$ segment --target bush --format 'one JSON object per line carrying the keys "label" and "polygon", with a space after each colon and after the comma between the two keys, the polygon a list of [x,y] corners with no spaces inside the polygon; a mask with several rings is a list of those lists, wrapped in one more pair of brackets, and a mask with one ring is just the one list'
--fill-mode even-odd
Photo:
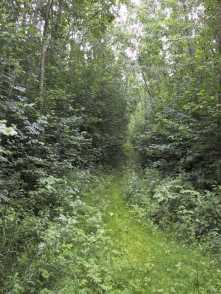
{"label": "bush", "polygon": [[145,209],[145,213],[143,213],[143,217],[148,220],[149,218],[159,227],[174,233],[184,241],[189,243],[197,241],[206,241],[211,243],[211,247],[217,250],[221,244],[219,235],[221,231],[221,211],[220,186],[216,186],[212,191],[205,190],[200,192],[195,190],[192,184],[187,179],[184,173],[177,177],[171,178],[173,177],[160,178],[159,173],[152,169],[146,169],[143,175],[139,175],[133,171],[127,178],[126,187],[126,196],[131,200],[132,205],[136,204]]}
{"label": "bush", "polygon": [[[80,293],[86,289],[101,289],[96,293],[103,293],[105,287],[111,289],[112,285],[113,273],[108,274],[109,269],[108,266],[109,260],[107,252],[111,246],[111,242],[102,225],[102,212],[105,208],[105,204],[102,202],[102,209],[96,208],[92,203],[97,201],[97,193],[101,194],[105,187],[104,181],[93,175],[92,176],[89,171],[77,170],[69,176],[58,179],[51,176],[40,179],[38,185],[38,189],[29,194],[34,204],[34,207],[38,207],[38,212],[29,210],[29,211],[17,206],[13,208],[11,203],[4,203],[1,207],[1,216],[0,249],[1,259],[0,270],[2,274],[0,282],[1,293],[51,293],[48,289],[52,289],[54,284],[66,277],[74,283],[74,293]],[[62,282],[56,286],[60,289]]]}

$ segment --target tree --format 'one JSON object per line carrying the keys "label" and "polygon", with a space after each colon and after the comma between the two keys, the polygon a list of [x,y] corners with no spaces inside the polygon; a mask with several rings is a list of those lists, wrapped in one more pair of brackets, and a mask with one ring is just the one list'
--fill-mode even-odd
{"label": "tree", "polygon": [[[145,113],[143,121],[137,123],[133,140],[135,149],[140,153],[142,164],[155,163],[162,171],[177,173],[181,170],[188,172],[193,183],[199,188],[211,188],[214,183],[219,182],[220,175],[217,163],[220,161],[220,153],[217,143],[220,139],[219,118],[220,114],[219,101],[219,91],[220,87],[218,63],[220,57],[218,28],[220,24],[220,19],[218,2],[184,1],[164,1],[152,3],[144,3],[138,15],[140,21],[143,25],[143,34],[139,44],[139,53],[138,62],[140,66],[143,83],[142,106],[141,110]],[[146,10],[150,11],[147,17]]]}
{"label": "tree", "polygon": [[[117,7],[115,1],[101,1],[97,2],[85,1],[41,1],[31,2],[23,1],[13,1],[1,7],[1,31],[2,57],[0,64],[2,74],[1,93],[1,108],[0,119],[7,121],[7,126],[16,125],[17,137],[6,137],[2,139],[2,148],[9,151],[4,155],[11,164],[2,163],[3,189],[7,181],[11,183],[11,197],[28,197],[28,191],[35,188],[40,178],[52,173],[60,174],[69,168],[68,164],[89,166],[99,154],[99,162],[105,154],[107,160],[110,149],[103,138],[110,136],[117,126],[115,119],[122,123],[122,127],[125,131],[126,119],[118,114],[113,101],[111,119],[106,112],[112,98],[123,107],[118,111],[122,114],[126,104],[123,94],[123,88],[119,87],[119,91],[113,91],[114,86],[110,86],[112,75],[117,77],[119,86],[122,76],[116,71],[117,66],[107,69],[111,63],[115,64],[115,57],[108,44],[104,46],[103,42],[107,26],[113,21]],[[105,143],[100,146],[96,140],[100,136]],[[118,146],[122,146],[124,140],[119,138]],[[107,83],[110,88],[107,92],[104,87]],[[97,77],[96,82],[92,76],[95,72]],[[123,130],[118,136],[123,136]],[[96,70],[91,67],[96,66]],[[113,138],[108,142],[113,142]],[[14,187],[17,192],[13,192]]]}

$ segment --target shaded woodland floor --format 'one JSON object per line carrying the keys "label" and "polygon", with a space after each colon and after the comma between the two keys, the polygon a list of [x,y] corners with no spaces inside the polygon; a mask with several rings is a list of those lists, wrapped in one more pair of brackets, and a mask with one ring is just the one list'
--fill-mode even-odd
{"label": "shaded woodland floor", "polygon": [[[208,285],[209,281],[213,274],[212,267],[209,271],[206,265],[210,261],[194,248],[188,248],[167,236],[146,224],[139,218],[139,214],[126,203],[123,198],[123,189],[120,180],[116,180],[112,185],[109,194],[109,214],[114,213],[106,221],[106,228],[110,230],[110,234],[116,245],[123,249],[120,264],[125,264],[125,269],[127,273],[128,283],[133,293],[204,293],[203,288]],[[214,292],[204,292],[207,293],[216,293]],[[211,260],[211,268],[213,262]]]}
{"label": "shaded woodland floor", "polygon": [[[124,198],[124,190],[123,181],[119,177],[115,176],[106,190],[100,197],[106,205],[103,218],[105,231],[110,238],[112,244],[106,253],[107,263],[107,267],[105,275],[109,275],[112,280],[112,285],[108,288],[101,290],[99,282],[106,278],[101,276],[99,281],[95,282],[93,290],[80,291],[77,293],[179,293],[220,293],[218,290],[219,272],[215,266],[215,262],[211,258],[207,257],[195,247],[190,247],[177,242],[172,236],[167,236],[152,226],[144,222],[139,215],[139,211],[133,208]],[[64,279],[63,290],[60,283],[59,289],[52,293],[76,293],[71,282]],[[100,205],[98,200],[97,205]],[[103,250],[104,248],[98,249]]]}

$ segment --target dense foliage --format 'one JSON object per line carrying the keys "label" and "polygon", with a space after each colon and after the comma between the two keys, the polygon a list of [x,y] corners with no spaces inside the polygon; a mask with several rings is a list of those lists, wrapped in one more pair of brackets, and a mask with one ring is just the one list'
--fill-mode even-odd
{"label": "dense foliage", "polygon": [[[174,232],[187,243],[205,241],[216,251],[220,249],[221,217],[221,155],[220,151],[221,135],[221,12],[220,1],[204,0],[164,0],[160,1],[142,0],[138,7],[133,1],[45,0],[13,0],[0,3],[0,144],[0,254],[1,258],[0,269],[3,273],[0,282],[1,293],[45,293],[52,287],[57,277],[70,271],[72,275],[78,277],[74,281],[82,281],[71,287],[77,292],[88,293],[97,285],[98,293],[105,293],[113,288],[110,278],[116,282],[116,292],[125,289],[111,270],[105,279],[107,261],[106,256],[112,245],[103,229],[100,211],[92,201],[96,187],[100,188],[99,193],[104,193],[103,184],[88,172],[104,166],[108,169],[115,168],[128,156],[128,161],[135,168],[126,173],[126,195],[143,216],[143,220],[151,222],[166,230]],[[121,5],[126,10],[127,2],[128,15],[121,20],[118,16]],[[96,252],[97,247],[104,247],[103,251]],[[88,279],[83,278],[86,270]],[[76,264],[71,272],[72,263]]]}
{"label": "dense foliage", "polygon": [[[187,173],[190,180],[196,189],[207,189],[211,190],[213,185],[220,184],[220,95],[221,91],[220,84],[220,67],[219,63],[220,57],[220,28],[219,1],[187,1],[163,1],[160,7],[145,3],[139,14],[139,21],[144,25],[140,43],[138,60],[142,81],[141,94],[144,102],[140,110],[145,113],[143,120],[139,122],[135,128],[133,142],[140,155],[142,166],[152,163],[164,172],[178,174],[181,170]],[[151,9],[151,14],[147,17],[145,13],[146,9]]]}
{"label": "dense foliage", "polygon": [[221,203],[220,192],[221,177],[220,170],[221,157],[220,150],[221,133],[220,116],[220,99],[221,95],[220,72],[221,43],[220,32],[220,1],[165,1],[142,1],[142,6],[135,14],[140,26],[140,31],[137,48],[137,72],[136,87],[139,94],[135,120],[131,127],[131,142],[138,155],[138,161],[142,168],[143,174],[141,183],[134,181],[133,176],[129,181],[128,197],[132,197],[135,202],[145,205],[155,223],[168,228],[189,242],[198,239],[209,239],[219,247],[221,227],[220,217],[221,213],[220,208]]}
{"label": "dense foliage", "polygon": [[[94,163],[103,163],[114,164],[124,142],[127,121],[125,89],[125,82],[108,38],[107,26],[114,18],[117,8],[113,1],[94,3],[87,1],[79,2],[49,1],[39,1],[31,3],[27,1],[15,1],[1,6],[1,80],[1,106],[0,117],[3,128],[14,126],[15,131],[12,137],[1,130],[1,155],[2,185],[9,198],[13,198],[13,193],[19,197],[34,187],[42,176],[55,173],[61,174],[72,166],[88,166]],[[6,189],[6,183],[13,183]]]}
{"label": "dense foliage", "polygon": [[[123,71],[113,49],[109,31],[119,8],[116,1],[45,1],[41,0],[33,1],[20,0],[0,2],[0,45],[1,49],[0,66],[1,77],[0,86],[0,140],[1,144],[0,155],[0,222],[1,226],[0,233],[1,277],[0,286],[2,293],[39,293],[46,279],[50,285],[53,273],[63,266],[61,260],[65,254],[66,238],[70,240],[80,235],[78,247],[83,247],[85,241],[83,229],[84,225],[79,221],[78,204],[83,207],[85,203],[75,200],[87,186],[86,172],[81,180],[77,177],[70,186],[62,176],[72,174],[75,168],[85,170],[101,165],[116,166],[123,154],[122,147],[124,143],[128,117],[127,111],[126,84]],[[90,213],[96,218],[96,213],[92,208],[85,220],[89,226]],[[71,226],[78,222],[80,227],[67,234]],[[89,245],[95,241],[88,239]],[[60,228],[66,226],[66,231]],[[41,264],[47,265],[45,269]]]}

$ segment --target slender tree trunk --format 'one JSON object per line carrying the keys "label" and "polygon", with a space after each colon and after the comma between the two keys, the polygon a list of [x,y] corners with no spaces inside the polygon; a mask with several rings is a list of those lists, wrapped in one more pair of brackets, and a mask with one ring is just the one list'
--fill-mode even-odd
{"label": "slender tree trunk", "polygon": [[[219,17],[218,21],[217,30],[216,38],[218,45],[218,50],[219,56],[221,59],[221,34],[220,30],[221,26],[221,5],[219,8]],[[218,114],[219,112],[217,124],[219,128],[221,125],[221,107],[221,70],[219,70],[219,85],[218,102]]]}
{"label": "slender tree trunk", "polygon": [[[29,41],[30,45],[28,49],[28,55],[26,59],[26,63],[25,68],[26,74],[25,81],[24,83],[26,88],[28,85],[28,80],[30,76],[30,72],[33,71],[33,70],[35,66],[33,59],[33,51],[38,49],[35,46],[37,42],[36,39],[35,35],[32,30],[31,32],[28,33]],[[37,0],[35,4],[33,15],[31,15],[30,22],[30,27],[32,27],[35,29],[37,29],[39,20],[39,12],[42,6],[43,2],[43,0]],[[23,20],[24,24],[27,22],[26,11],[25,9],[25,12],[23,16]],[[24,3],[24,6],[27,10],[28,8],[28,7],[27,3]]]}
{"label": "slender tree trunk", "polygon": [[[150,92],[152,92],[149,86],[148,85],[146,77],[144,72],[142,68],[142,60],[139,56],[138,59],[138,61],[141,68],[141,72],[142,78],[144,82],[145,87],[149,95],[151,109],[155,108],[154,107],[153,94]],[[147,110],[146,102],[144,101],[145,106],[145,110]]]}
{"label": "slender tree trunk", "polygon": [[40,9],[42,4],[42,0],[37,0],[35,8],[34,13],[32,24],[34,26],[36,26],[38,22],[38,13]]}
{"label": "slender tree trunk", "polygon": [[43,104],[43,96],[44,82],[45,64],[45,55],[46,49],[47,37],[49,21],[50,9],[52,4],[52,0],[48,0],[47,3],[45,15],[45,20],[43,32],[41,48],[40,64],[40,68],[39,87],[39,94],[41,101],[40,111],[42,114]]}
{"label": "slender tree trunk", "polygon": [[[192,38],[192,34],[191,30],[188,26],[189,21],[188,18],[188,14],[190,13],[188,10],[188,5],[186,0],[183,0],[182,3],[183,9],[185,13],[185,20],[187,29],[186,30],[188,41],[188,47],[189,55],[191,59],[190,68],[191,68],[192,76],[193,77],[195,82],[197,81],[196,66],[194,59],[195,55],[195,49],[193,45]],[[194,102],[197,102],[198,99],[196,94],[195,92],[194,98]]]}

